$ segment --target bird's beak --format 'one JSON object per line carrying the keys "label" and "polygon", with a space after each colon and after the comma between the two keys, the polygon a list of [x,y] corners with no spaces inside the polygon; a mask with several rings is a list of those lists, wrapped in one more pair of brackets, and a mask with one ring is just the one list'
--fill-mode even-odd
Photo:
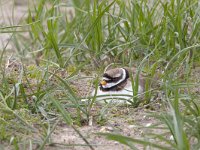
{"label": "bird's beak", "polygon": [[106,85],[108,83],[104,80],[103,80],[99,83],[102,85]]}

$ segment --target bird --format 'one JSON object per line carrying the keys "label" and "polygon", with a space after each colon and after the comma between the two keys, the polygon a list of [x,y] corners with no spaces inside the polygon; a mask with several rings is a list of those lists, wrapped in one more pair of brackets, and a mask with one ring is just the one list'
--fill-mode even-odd
{"label": "bird", "polygon": [[[137,74],[137,70],[136,67],[129,68],[127,67],[123,67],[121,68],[115,68],[106,70],[103,74],[102,79],[99,84],[98,88],[96,89],[92,92],[92,96],[97,96],[96,99],[97,102],[103,102],[123,103],[127,104],[128,103],[133,99],[133,90],[135,86],[133,86],[131,78],[132,75],[134,84],[137,83],[134,81],[138,78],[136,78]],[[139,74],[138,85],[138,95],[142,95],[144,93],[145,89],[145,78],[143,74],[141,73]],[[143,96],[139,96],[140,98]]]}

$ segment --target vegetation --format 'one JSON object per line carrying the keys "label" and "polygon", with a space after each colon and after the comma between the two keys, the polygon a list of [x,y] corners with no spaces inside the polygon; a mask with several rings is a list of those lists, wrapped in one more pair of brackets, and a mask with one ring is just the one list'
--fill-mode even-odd
{"label": "vegetation", "polygon": [[[78,131],[77,126],[81,126],[84,122],[88,123],[92,114],[91,110],[95,103],[95,98],[87,96],[80,95],[77,89],[70,84],[81,78],[78,75],[80,72],[89,78],[88,83],[97,87],[99,77],[106,66],[112,63],[118,66],[138,66],[138,72],[144,71],[150,78],[146,84],[145,104],[154,103],[149,101],[154,100],[158,94],[163,106],[163,110],[149,115],[158,119],[160,123],[147,127],[150,129],[158,129],[163,128],[163,134],[157,133],[148,134],[145,138],[137,139],[120,135],[108,133],[98,133],[100,135],[127,145],[132,149],[137,149],[137,144],[141,145],[145,148],[170,149],[188,150],[189,149],[200,149],[200,129],[199,74],[195,69],[199,67],[200,47],[200,21],[199,14],[200,5],[198,0],[173,0],[169,1],[161,0],[157,0],[149,2],[148,0],[101,0],[73,0],[69,1],[53,0],[41,0],[36,3],[29,3],[29,8],[24,19],[18,24],[6,26],[3,23],[0,28],[0,33],[10,33],[11,35],[1,52],[0,63],[1,78],[0,91],[0,136],[1,144],[9,140],[14,149],[18,149],[38,145],[39,149],[44,149],[45,145],[49,142],[49,138],[57,126],[59,121],[63,120],[77,132],[91,149],[94,149],[83,135]],[[155,82],[160,85],[151,91],[153,79],[156,75],[160,78]],[[27,135],[39,135],[40,140],[30,139],[26,140]],[[7,47],[10,43],[14,44],[15,50],[10,51]],[[138,99],[134,99],[133,104],[134,107],[138,106]],[[136,97],[137,87],[134,92]],[[81,101],[83,98],[88,100]]]}

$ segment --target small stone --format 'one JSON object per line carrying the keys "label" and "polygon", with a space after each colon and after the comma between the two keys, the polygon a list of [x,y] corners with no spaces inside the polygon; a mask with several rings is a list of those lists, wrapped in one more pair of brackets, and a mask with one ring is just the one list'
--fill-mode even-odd
{"label": "small stone", "polygon": [[112,132],[114,129],[111,127],[107,127],[103,126],[100,130],[100,132],[107,133],[108,132]]}
{"label": "small stone", "polygon": [[116,141],[116,142],[113,143],[116,145],[120,144]]}
{"label": "small stone", "polygon": [[91,126],[93,125],[93,116],[89,116],[89,124],[88,122],[89,126]]}
{"label": "small stone", "polygon": [[148,123],[144,126],[149,127],[153,124],[152,123]]}
{"label": "small stone", "polygon": [[136,128],[136,126],[134,125],[129,125],[128,128],[131,129]]}
{"label": "small stone", "polygon": [[172,140],[174,140],[174,137],[171,135],[169,139]]}

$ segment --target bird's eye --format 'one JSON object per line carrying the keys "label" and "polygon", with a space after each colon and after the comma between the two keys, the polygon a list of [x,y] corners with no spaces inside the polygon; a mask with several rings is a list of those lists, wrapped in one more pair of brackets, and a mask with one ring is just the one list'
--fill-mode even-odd
{"label": "bird's eye", "polygon": [[115,82],[119,80],[119,78],[113,78],[113,79],[111,80]]}
{"label": "bird's eye", "polygon": [[112,80],[104,80],[108,83]]}

